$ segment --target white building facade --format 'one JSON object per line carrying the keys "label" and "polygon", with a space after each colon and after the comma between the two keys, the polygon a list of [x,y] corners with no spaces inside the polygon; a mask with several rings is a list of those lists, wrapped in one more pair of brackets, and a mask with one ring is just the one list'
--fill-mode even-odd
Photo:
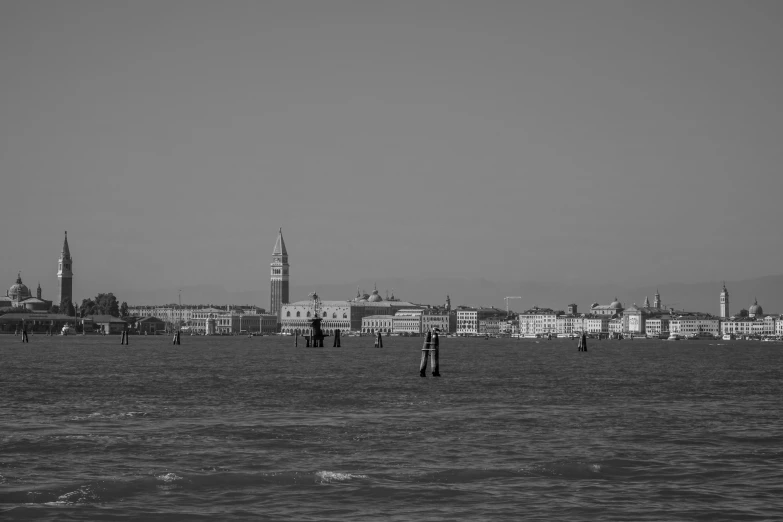
{"label": "white building facade", "polygon": [[378,333],[379,332],[383,334],[392,333],[393,329],[393,322],[394,316],[390,315],[375,315],[371,316],[362,317],[362,322],[361,333],[370,334]]}

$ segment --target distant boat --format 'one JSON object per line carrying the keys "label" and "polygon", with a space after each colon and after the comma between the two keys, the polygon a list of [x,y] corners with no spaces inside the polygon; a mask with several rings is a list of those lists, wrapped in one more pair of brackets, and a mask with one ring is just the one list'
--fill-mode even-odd
{"label": "distant boat", "polygon": [[722,340],[728,341],[730,340],[734,340],[735,338],[733,334],[727,333],[722,336]]}
{"label": "distant boat", "polygon": [[678,334],[674,333],[670,333],[669,338],[668,336],[667,340],[672,341],[676,341],[680,340],[680,338]]}
{"label": "distant boat", "polygon": [[61,331],[61,335],[65,336],[69,335],[73,335],[76,334],[76,330],[72,327],[67,325],[63,326],[63,327]]}

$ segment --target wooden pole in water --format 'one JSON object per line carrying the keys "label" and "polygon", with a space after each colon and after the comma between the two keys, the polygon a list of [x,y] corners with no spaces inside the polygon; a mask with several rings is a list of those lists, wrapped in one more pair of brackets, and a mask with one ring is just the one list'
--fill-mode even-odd
{"label": "wooden pole in water", "polygon": [[377,334],[377,344],[379,348],[383,348],[383,344],[382,335],[380,331],[378,331]]}
{"label": "wooden pole in water", "polygon": [[298,329],[294,331],[295,339],[295,347],[298,347]]}
{"label": "wooden pole in water", "polygon": [[340,347],[340,331],[341,330],[337,329],[334,332],[334,338],[333,347]]}

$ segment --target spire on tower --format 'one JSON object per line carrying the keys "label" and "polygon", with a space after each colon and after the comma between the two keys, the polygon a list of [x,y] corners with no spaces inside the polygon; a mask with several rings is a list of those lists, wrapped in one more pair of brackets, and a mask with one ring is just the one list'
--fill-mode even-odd
{"label": "spire on tower", "polygon": [[274,248],[273,255],[282,255],[287,256],[287,252],[283,238],[282,232],[282,228],[280,227],[278,236]]}
{"label": "spire on tower", "polygon": [[67,231],[65,231],[65,236],[62,251],[62,256],[66,258],[70,258],[70,254],[67,236]]}

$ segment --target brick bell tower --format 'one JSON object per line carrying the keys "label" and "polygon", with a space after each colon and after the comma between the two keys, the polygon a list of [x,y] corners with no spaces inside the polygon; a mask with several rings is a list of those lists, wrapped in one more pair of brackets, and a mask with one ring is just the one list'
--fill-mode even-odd
{"label": "brick bell tower", "polygon": [[72,266],[72,259],[70,254],[66,230],[62,250],[58,262],[58,270],[57,274],[58,282],[58,300],[56,304],[59,306],[66,299],[73,302],[72,291],[72,281],[73,277]]}
{"label": "brick bell tower", "polygon": [[279,324],[281,319],[281,309],[283,304],[289,303],[289,271],[288,256],[283,237],[281,228],[280,228],[273,252],[273,259],[271,264],[270,303],[270,313],[277,315]]}

